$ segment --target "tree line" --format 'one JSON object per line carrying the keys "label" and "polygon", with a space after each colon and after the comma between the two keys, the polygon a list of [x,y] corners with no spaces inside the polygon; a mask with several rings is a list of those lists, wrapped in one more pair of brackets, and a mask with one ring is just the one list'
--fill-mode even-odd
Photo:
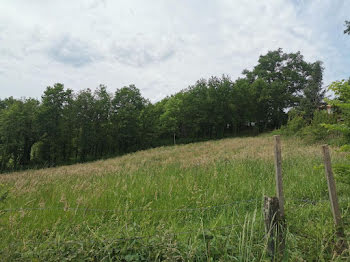
{"label": "tree line", "polygon": [[93,160],[157,146],[168,145],[177,142],[189,142],[207,139],[215,139],[243,134],[247,132],[258,133],[278,128],[287,122],[289,109],[302,110],[306,119],[312,119],[314,112],[321,104],[324,94],[322,83],[323,67],[320,61],[306,62],[300,53],[285,53],[281,48],[261,55],[256,66],[251,70],[244,70],[241,77],[234,81],[228,76],[214,77],[200,80],[187,88],[156,103],[152,103],[141,95],[140,91],[134,84],[117,89],[114,93],[109,93],[106,86],[100,85],[96,90],[84,89],[76,93],[59,83],[47,87],[40,100],[31,98],[15,99],[11,97],[0,101],[0,170],[5,171],[33,167],[52,166]]}

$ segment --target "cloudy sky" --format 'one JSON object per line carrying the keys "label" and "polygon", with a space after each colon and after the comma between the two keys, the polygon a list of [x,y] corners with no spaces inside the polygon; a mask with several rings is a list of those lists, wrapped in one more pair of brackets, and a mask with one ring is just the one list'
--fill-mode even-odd
{"label": "cloudy sky", "polygon": [[350,0],[266,0],[262,1],[228,0],[76,0],[1,0],[0,7],[0,98],[12,96],[17,97],[40,97],[46,87],[57,82],[64,83],[65,87],[77,90],[88,88],[94,89],[100,84],[105,84],[111,92],[125,85],[134,84],[140,89],[143,95],[153,101],[157,101],[186,87],[201,78],[226,74],[235,79],[240,76],[243,69],[251,69],[257,62],[259,55],[280,47],[287,52],[301,51],[307,61],[322,60],[325,66],[325,85],[335,80],[350,77],[350,37],[343,34],[345,19],[350,20]]}

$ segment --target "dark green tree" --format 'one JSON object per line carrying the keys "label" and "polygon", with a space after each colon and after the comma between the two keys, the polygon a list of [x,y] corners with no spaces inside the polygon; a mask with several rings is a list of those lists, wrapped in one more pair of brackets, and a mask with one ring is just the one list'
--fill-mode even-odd
{"label": "dark green tree", "polygon": [[30,165],[30,156],[31,148],[37,138],[37,131],[34,124],[36,115],[38,110],[39,102],[34,99],[27,99],[25,100],[13,100],[0,112],[0,152],[1,170],[10,169],[16,169]]}
{"label": "dark green tree", "polygon": [[184,92],[180,92],[172,96],[164,99],[162,102],[164,110],[160,116],[160,123],[162,132],[166,138],[172,138],[174,143],[175,143],[176,136],[179,136],[182,125],[183,119],[182,115],[183,115],[181,110],[184,109],[183,100]]}
{"label": "dark green tree", "polygon": [[228,76],[222,76],[222,78],[215,77],[211,77],[208,81],[207,85],[208,87],[208,100],[206,113],[207,119],[204,133],[206,137],[213,138],[219,138],[224,137],[225,133],[232,132],[234,127],[237,126],[237,120],[241,117],[238,117],[237,110],[239,108],[234,105],[236,96],[233,82],[231,80]]}
{"label": "dark green tree", "polygon": [[5,109],[6,105],[4,101],[0,99],[0,111],[4,109]]}
{"label": "dark green tree", "polygon": [[[260,56],[258,63],[251,72],[247,70],[243,71],[250,83],[254,83],[257,79],[263,80],[267,85],[261,88],[261,102],[269,104],[268,106],[265,119],[263,120],[266,127],[273,128],[278,128],[287,121],[286,109],[299,105],[300,101],[300,94],[308,84],[308,80],[311,76],[312,71],[308,63],[304,61],[303,57],[300,52],[294,53],[284,53],[281,48],[275,51],[269,51],[266,55]],[[265,107],[261,103],[258,106]],[[263,85],[259,84],[260,88]]]}
{"label": "dark green tree", "polygon": [[94,112],[95,110],[94,118],[94,122],[95,138],[96,144],[94,150],[94,157],[100,158],[101,157],[109,154],[112,150],[112,127],[110,119],[111,117],[112,103],[111,105],[112,95],[107,92],[107,86],[101,85],[94,91]]}
{"label": "dark green tree", "polygon": [[194,140],[201,138],[206,136],[209,124],[208,121],[209,105],[210,103],[207,82],[205,79],[201,79],[194,85],[189,87],[186,91],[182,96],[182,104],[180,108],[179,108],[182,115],[181,132],[184,137],[189,137]]}
{"label": "dark green tree", "polygon": [[141,148],[144,149],[149,147],[153,147],[161,145],[159,140],[161,133],[161,127],[160,118],[163,112],[164,112],[164,108],[162,103],[158,103],[154,104],[147,102],[145,106],[140,113],[139,118],[140,126],[141,142]]}
{"label": "dark green tree", "polygon": [[115,92],[115,96],[112,100],[112,114],[111,118],[113,127],[113,135],[115,148],[114,151],[120,153],[124,153],[129,151],[133,151],[139,148],[140,142],[140,120],[139,116],[141,112],[144,108],[146,104],[146,100],[141,96],[140,90],[135,87],[135,85],[131,85],[119,89]]}
{"label": "dark green tree", "polygon": [[76,132],[75,137],[75,148],[76,156],[79,161],[85,161],[93,154],[94,148],[96,144],[96,133],[94,127],[95,114],[96,114],[94,106],[95,101],[91,90],[87,89],[79,92],[74,102],[75,128]]}
{"label": "dark green tree", "polygon": [[42,102],[40,106],[37,120],[39,127],[39,131],[41,135],[39,143],[35,146],[36,152],[33,152],[33,155],[42,156],[44,159],[36,159],[40,162],[46,163],[51,166],[57,165],[65,159],[65,149],[71,142],[66,140],[67,134],[63,131],[66,130],[65,121],[70,116],[67,116],[68,110],[72,102],[72,91],[69,89],[65,90],[63,84],[58,83],[51,87],[47,87],[42,98]]}
{"label": "dark green tree", "polygon": [[310,65],[312,72],[307,84],[303,90],[303,95],[301,99],[299,108],[302,112],[306,120],[310,122],[312,120],[314,112],[318,109],[322,102],[325,94],[325,90],[322,86],[323,84],[322,79],[323,81],[323,69],[322,62],[318,61]]}
{"label": "dark green tree", "polygon": [[[264,117],[263,108],[258,108],[258,101],[260,92],[258,90],[256,83],[250,84],[247,79],[241,78],[236,81],[233,85],[233,91],[232,97],[230,100],[230,112],[232,112],[232,122],[230,126],[232,126],[232,134],[238,134],[246,128],[250,128],[253,124],[257,123],[261,119],[263,119],[263,117],[258,118],[260,113]],[[259,106],[264,106],[263,104]]]}

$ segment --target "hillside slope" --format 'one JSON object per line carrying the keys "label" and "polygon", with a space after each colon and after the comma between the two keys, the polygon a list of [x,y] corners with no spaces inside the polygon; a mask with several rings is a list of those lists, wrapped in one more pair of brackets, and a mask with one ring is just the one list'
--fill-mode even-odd
{"label": "hillside slope", "polygon": [[[184,260],[199,261],[211,259],[226,261],[261,261],[266,259],[263,220],[261,209],[263,195],[274,195],[273,139],[269,136],[238,138],[152,149],[106,160],[83,164],[0,175],[0,259],[4,261],[23,260],[57,261],[66,258],[73,260],[120,260],[125,261]],[[333,222],[328,200],[327,184],[325,180],[320,145],[305,145],[301,140],[282,138],[283,170],[286,204],[285,208],[288,224],[286,258],[292,260],[331,260],[334,245]],[[349,222],[350,193],[347,186],[338,182],[337,187],[345,222]],[[334,164],[347,162],[344,154],[332,149],[332,160]]]}

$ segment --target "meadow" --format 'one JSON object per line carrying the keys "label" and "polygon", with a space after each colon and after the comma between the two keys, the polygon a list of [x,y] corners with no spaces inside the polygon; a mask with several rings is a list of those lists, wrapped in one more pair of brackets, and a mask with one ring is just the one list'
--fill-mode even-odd
{"label": "meadow", "polygon": [[[262,211],[264,195],[275,196],[273,137],[269,134],[257,137],[233,138],[213,141],[164,147],[141,151],[111,159],[46,169],[25,171],[0,175],[0,261],[199,261],[268,261]],[[282,138],[283,176],[287,227],[285,261],[340,261],[350,259],[345,256],[333,257],[335,241],[334,229],[322,159],[321,146],[317,144],[309,145],[298,138]],[[350,223],[350,192],[348,186],[337,181],[337,190],[345,226]],[[333,164],[350,162],[344,153],[338,151],[336,147],[330,147]],[[350,242],[349,230],[345,227],[346,239]]]}

